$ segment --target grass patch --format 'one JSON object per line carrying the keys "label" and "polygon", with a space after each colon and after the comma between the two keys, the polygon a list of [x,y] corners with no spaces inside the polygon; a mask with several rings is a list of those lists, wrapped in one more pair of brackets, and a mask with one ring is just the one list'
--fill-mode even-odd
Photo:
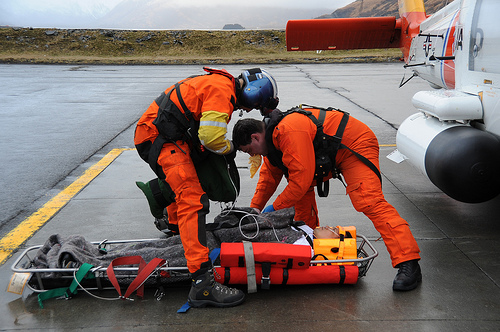
{"label": "grass patch", "polygon": [[243,30],[219,31],[183,30],[156,30],[152,31],[122,30],[51,29],[13,28],[0,28],[0,63],[94,64],[217,64],[260,63],[325,63],[348,62],[380,62],[399,61],[401,54],[400,49],[364,50],[307,52],[286,52],[285,30]]}

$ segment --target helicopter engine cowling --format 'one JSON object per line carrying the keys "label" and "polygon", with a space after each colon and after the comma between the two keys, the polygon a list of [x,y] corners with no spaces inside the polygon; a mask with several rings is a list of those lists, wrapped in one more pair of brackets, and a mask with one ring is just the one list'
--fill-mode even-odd
{"label": "helicopter engine cowling", "polygon": [[398,130],[396,141],[399,152],[408,158],[409,162],[418,167],[431,181],[435,185],[447,195],[459,201],[469,203],[478,203],[487,201],[497,196],[500,192],[500,139],[492,134],[458,122],[443,122],[434,117],[421,113],[416,113],[405,120]]}

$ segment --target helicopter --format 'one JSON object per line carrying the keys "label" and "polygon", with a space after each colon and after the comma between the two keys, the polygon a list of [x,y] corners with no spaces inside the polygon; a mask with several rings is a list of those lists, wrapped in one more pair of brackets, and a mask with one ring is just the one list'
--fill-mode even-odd
{"label": "helicopter", "polygon": [[401,80],[400,87],[414,77],[418,77],[430,83],[431,90],[417,92],[411,100],[416,112],[404,120],[397,130],[396,141],[397,149],[387,157],[398,163],[406,160],[419,169],[437,187],[448,196],[458,201],[468,203],[481,203],[492,199],[500,194],[500,60],[500,30],[496,22],[500,13],[500,0],[454,0],[432,15],[426,14],[423,0],[398,0],[400,17],[377,17],[291,20],[287,22],[286,31],[287,51],[399,48],[402,52],[405,70],[412,72],[410,78]]}

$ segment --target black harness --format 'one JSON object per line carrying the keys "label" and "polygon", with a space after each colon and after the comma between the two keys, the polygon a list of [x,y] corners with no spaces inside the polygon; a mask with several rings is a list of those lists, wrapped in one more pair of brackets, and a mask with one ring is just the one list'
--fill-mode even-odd
{"label": "black harness", "polygon": [[[318,195],[321,197],[327,197],[329,192],[329,180],[322,181],[331,172],[333,178],[338,178],[342,181],[341,174],[335,163],[337,153],[339,149],[348,149],[376,174],[382,182],[381,174],[378,169],[370,160],[351,149],[342,143],[342,137],[349,118],[349,113],[329,107],[328,109],[305,105],[320,110],[318,119],[309,111],[304,110],[300,107],[295,107],[285,112],[275,110],[264,120],[266,124],[266,131],[265,138],[268,149],[268,153],[267,157],[272,165],[281,169],[287,178],[288,176],[288,169],[282,162],[283,153],[274,146],[272,139],[273,132],[275,128],[284,117],[293,113],[299,113],[308,117],[317,126],[317,131],[313,141],[315,156],[315,178],[317,186]],[[341,121],[334,136],[327,135],[323,131],[323,125],[326,114],[331,111],[334,111],[343,113]]]}
{"label": "black harness", "polygon": [[[184,102],[179,86],[188,80],[201,75],[195,75],[175,84],[175,86],[167,93],[163,92],[155,101],[159,107],[157,116],[153,122],[159,133],[153,142],[146,160],[152,169],[160,178],[164,179],[165,177],[162,170],[157,161],[163,146],[166,142],[176,144],[177,141],[184,141],[190,143],[191,151],[191,158],[195,164],[205,159],[208,153],[204,148],[198,138],[199,121],[195,120],[192,113]],[[211,74],[217,74],[225,76],[235,84],[235,89],[238,90],[239,83],[237,84],[234,77],[225,71],[204,67],[204,70]],[[181,106],[182,112],[170,98],[174,89]],[[231,102],[233,106],[233,111],[236,107],[236,99],[232,97]]]}

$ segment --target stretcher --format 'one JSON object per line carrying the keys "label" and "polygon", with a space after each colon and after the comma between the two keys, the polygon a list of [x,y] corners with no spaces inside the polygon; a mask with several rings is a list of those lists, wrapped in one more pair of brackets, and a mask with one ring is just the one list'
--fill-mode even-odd
{"label": "stretcher", "polygon": [[[164,294],[164,286],[190,282],[190,274],[186,266],[169,266],[169,262],[163,259],[153,259],[147,264],[138,256],[120,258],[115,260],[107,266],[85,266],[86,270],[82,272],[83,266],[59,268],[36,268],[33,263],[34,257],[42,245],[30,247],[21,252],[10,268],[14,273],[11,281],[16,278],[24,280],[20,294],[24,291],[25,286],[35,293],[43,293],[54,289],[75,288],[80,288],[87,292],[95,290],[117,289],[120,298],[130,299],[130,295],[136,290],[138,296],[142,297],[141,289],[145,286],[156,287],[155,297],[159,301]],[[357,234],[356,238],[358,257],[349,259],[323,260],[310,260],[310,248],[306,246],[298,246],[309,248],[309,260],[307,265],[301,264],[295,266],[271,266],[253,256],[246,256],[244,266],[227,266],[221,265],[220,252],[214,250],[211,254],[211,258],[214,264],[214,274],[217,281],[227,284],[255,284],[260,284],[262,289],[267,289],[272,284],[337,284],[341,283],[352,284],[356,283],[359,278],[365,276],[378,252],[365,236]],[[157,241],[161,239],[140,239],[132,240],[90,242],[99,249],[110,251],[117,245],[140,243],[147,241]],[[124,296],[121,292],[122,287],[128,287]],[[63,295],[70,297],[72,293],[67,291]],[[259,243],[245,242],[250,244],[250,248]],[[253,261],[253,269],[249,265],[249,261]]]}

